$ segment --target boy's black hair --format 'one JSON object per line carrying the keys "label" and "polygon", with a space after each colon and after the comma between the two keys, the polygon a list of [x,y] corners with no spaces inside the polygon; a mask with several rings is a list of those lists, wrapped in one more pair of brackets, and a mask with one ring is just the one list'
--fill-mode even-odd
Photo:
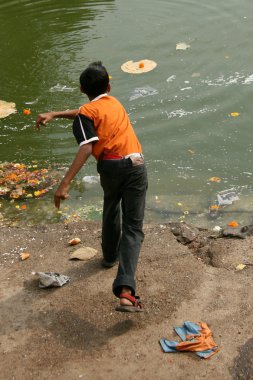
{"label": "boy's black hair", "polygon": [[109,76],[107,71],[105,67],[103,66],[101,61],[97,61],[92,63],[81,73],[80,78],[80,84],[84,93],[91,97],[96,97],[106,92],[108,84],[109,84]]}

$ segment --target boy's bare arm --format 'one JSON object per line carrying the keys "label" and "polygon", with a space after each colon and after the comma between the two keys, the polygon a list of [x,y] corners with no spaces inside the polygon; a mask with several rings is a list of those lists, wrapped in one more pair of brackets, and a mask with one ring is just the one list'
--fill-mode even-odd
{"label": "boy's bare arm", "polygon": [[58,209],[60,206],[61,200],[66,200],[69,196],[68,191],[72,180],[87,160],[90,155],[91,155],[92,151],[92,145],[93,144],[89,143],[81,146],[78,151],[72,163],[60,184],[54,195],[54,199],[55,205]]}
{"label": "boy's bare arm", "polygon": [[35,124],[36,129],[40,129],[40,125],[46,125],[46,123],[55,118],[61,118],[74,119],[77,114],[78,114],[79,110],[80,109],[75,109],[73,110],[57,111],[53,111],[39,114],[36,120],[36,126]]}

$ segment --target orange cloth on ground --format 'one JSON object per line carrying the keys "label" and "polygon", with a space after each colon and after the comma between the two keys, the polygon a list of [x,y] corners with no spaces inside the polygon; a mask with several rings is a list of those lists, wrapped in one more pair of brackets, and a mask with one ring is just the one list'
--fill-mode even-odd
{"label": "orange cloth on ground", "polygon": [[[190,334],[186,336],[187,341],[182,342],[175,348],[179,351],[194,351],[192,352],[199,351],[203,351],[211,349],[217,346],[214,341],[212,337],[212,333],[211,331],[205,322],[199,322],[197,323],[201,328],[200,332],[199,330],[200,335],[194,334]],[[218,347],[217,349],[214,353],[218,351]]]}

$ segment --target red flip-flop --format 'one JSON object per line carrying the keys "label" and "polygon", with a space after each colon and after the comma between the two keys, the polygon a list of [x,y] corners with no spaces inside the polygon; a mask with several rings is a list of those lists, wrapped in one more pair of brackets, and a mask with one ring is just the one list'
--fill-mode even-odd
{"label": "red flip-flop", "polygon": [[123,312],[142,312],[144,311],[143,306],[138,296],[133,296],[128,293],[121,293],[119,297],[120,299],[124,298],[129,300],[132,304],[133,305],[118,305],[115,309],[116,311]]}

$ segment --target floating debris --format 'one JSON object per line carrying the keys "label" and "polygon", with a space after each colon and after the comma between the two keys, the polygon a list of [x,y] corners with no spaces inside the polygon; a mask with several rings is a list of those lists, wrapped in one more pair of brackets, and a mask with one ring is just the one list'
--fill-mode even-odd
{"label": "floating debris", "polygon": [[73,92],[75,89],[76,88],[68,87],[65,85],[60,85],[58,82],[58,84],[52,87],[51,87],[49,91],[52,92]]}
{"label": "floating debris", "polygon": [[218,205],[220,206],[229,205],[233,203],[235,201],[239,200],[239,198],[236,193],[234,188],[230,188],[232,189],[224,190],[222,191],[217,194],[218,201]]}
{"label": "floating debris", "polygon": [[221,178],[217,177],[212,177],[208,179],[210,180],[208,181],[214,182],[218,182],[218,184],[221,180]]}
{"label": "floating debris", "polygon": [[176,50],[186,50],[192,46],[184,42],[179,42],[181,43],[177,43],[176,46]]}
{"label": "floating debris", "polygon": [[[41,169],[36,169],[37,165],[28,166],[24,164],[18,163],[7,162],[3,163],[0,163],[0,197],[11,199],[16,199],[37,198],[42,196],[48,192],[60,179],[56,178],[60,175],[55,171],[48,169],[43,168]],[[26,209],[25,204],[20,208]]]}
{"label": "floating debris", "polygon": [[136,88],[133,93],[130,97],[130,101],[137,99],[141,97],[145,97],[155,95],[159,94],[157,93],[159,92],[155,89],[149,86],[145,86],[145,87]]}
{"label": "floating debris", "polygon": [[135,62],[131,60],[126,62],[123,64],[121,66],[122,71],[133,74],[139,74],[148,72],[154,69],[157,65],[158,64],[154,61],[146,59],[143,60]]}
{"label": "floating debris", "polygon": [[30,101],[25,102],[26,105],[32,105],[37,103],[38,101],[38,99],[34,99],[36,100]]}
{"label": "floating debris", "polygon": [[194,72],[194,74],[193,72],[191,76],[194,78],[200,77],[201,74],[197,72]]}
{"label": "floating debris", "polygon": [[100,179],[100,176],[84,176],[83,178],[83,182],[90,184],[94,184],[99,183]]}
{"label": "floating debris", "polygon": [[12,102],[8,102],[1,100],[0,101],[0,118],[4,118],[12,114],[17,112],[16,108],[16,104]]}
{"label": "floating debris", "polygon": [[31,110],[29,109],[24,109],[23,112],[24,115],[30,115],[31,114]]}
{"label": "floating debris", "polygon": [[176,75],[172,75],[166,79],[167,84],[168,83],[172,82],[176,79]]}

